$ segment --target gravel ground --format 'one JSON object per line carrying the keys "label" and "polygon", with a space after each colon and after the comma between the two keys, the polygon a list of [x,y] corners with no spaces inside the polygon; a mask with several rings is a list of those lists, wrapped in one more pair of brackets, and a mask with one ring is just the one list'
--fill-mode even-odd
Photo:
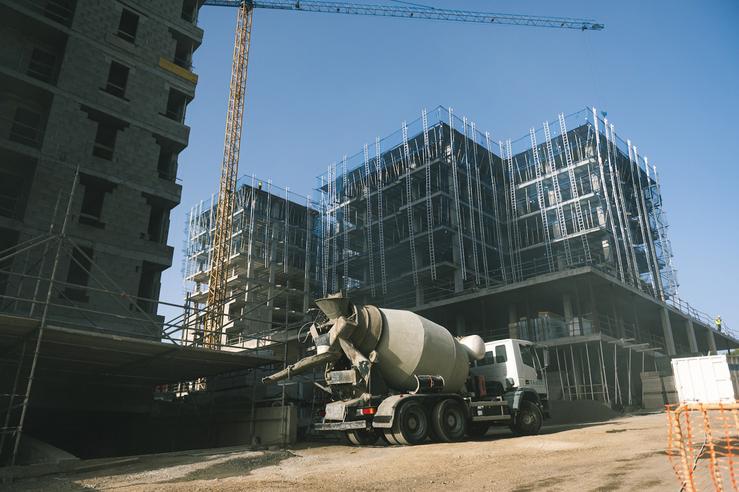
{"label": "gravel ground", "polygon": [[97,469],[93,471],[61,474],[23,480],[0,488],[4,490],[39,491],[118,490],[128,491],[275,490],[347,490],[470,489],[524,492],[538,490],[566,491],[627,490],[678,490],[679,486],[665,453],[667,422],[664,414],[625,417],[603,423],[575,426],[558,426],[545,428],[541,436],[511,437],[508,432],[496,431],[480,441],[407,447],[391,446],[356,447],[340,444],[300,445],[285,451],[251,451],[245,448],[231,448],[142,456],[135,460]]}

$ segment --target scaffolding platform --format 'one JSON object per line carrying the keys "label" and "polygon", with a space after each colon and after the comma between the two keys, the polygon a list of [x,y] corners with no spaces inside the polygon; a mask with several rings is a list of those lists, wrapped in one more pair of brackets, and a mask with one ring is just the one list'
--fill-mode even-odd
{"label": "scaffolding platform", "polygon": [[[45,329],[42,349],[39,354],[35,378],[46,383],[57,381],[66,382],[78,380],[101,382],[113,386],[155,386],[222,374],[256,367],[278,362],[277,358],[262,354],[257,355],[248,351],[235,352],[219,351],[134,338],[107,333],[61,327],[50,324]],[[12,374],[19,360],[8,356],[9,352],[17,353],[16,348],[26,341],[24,363],[29,364],[32,357],[39,320],[0,314],[0,366],[5,374]]]}

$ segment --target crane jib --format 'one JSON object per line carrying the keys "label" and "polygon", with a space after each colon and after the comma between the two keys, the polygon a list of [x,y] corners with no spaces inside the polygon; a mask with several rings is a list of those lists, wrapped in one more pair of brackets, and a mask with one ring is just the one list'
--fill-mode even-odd
{"label": "crane jib", "polygon": [[582,30],[603,30],[605,26],[590,19],[563,17],[539,16],[471,11],[418,6],[404,6],[339,2],[318,1],[276,0],[206,0],[203,5],[233,7],[238,7],[244,2],[252,8],[259,8],[283,10],[295,10],[311,12],[349,14],[420,19],[459,22],[512,25]]}

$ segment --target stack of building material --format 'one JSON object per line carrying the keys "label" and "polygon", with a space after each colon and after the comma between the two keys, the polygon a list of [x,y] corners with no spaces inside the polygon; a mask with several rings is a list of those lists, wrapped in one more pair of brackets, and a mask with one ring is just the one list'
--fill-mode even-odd
{"label": "stack of building material", "polygon": [[663,372],[645,372],[641,373],[642,389],[642,406],[647,410],[662,410],[666,404],[674,404],[678,402],[678,397],[675,387],[674,376]]}

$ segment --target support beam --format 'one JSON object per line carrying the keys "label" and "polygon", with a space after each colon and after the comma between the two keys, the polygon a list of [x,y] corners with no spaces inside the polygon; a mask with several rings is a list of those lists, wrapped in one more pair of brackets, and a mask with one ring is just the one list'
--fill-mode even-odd
{"label": "support beam", "polygon": [[691,353],[699,353],[695,332],[692,320],[689,318],[685,320],[685,324],[689,346]]}
{"label": "support beam", "polygon": [[709,347],[709,351],[711,355],[715,355],[717,352],[717,348],[714,334],[712,330],[708,328],[707,333],[707,338]]}
{"label": "support beam", "polygon": [[518,338],[518,318],[516,306],[514,303],[508,305],[509,337],[514,339]]}
{"label": "support beam", "polygon": [[666,307],[662,306],[660,310],[660,319],[662,327],[665,343],[665,349],[670,356],[676,355],[676,350],[672,328],[669,317],[669,313]]}

